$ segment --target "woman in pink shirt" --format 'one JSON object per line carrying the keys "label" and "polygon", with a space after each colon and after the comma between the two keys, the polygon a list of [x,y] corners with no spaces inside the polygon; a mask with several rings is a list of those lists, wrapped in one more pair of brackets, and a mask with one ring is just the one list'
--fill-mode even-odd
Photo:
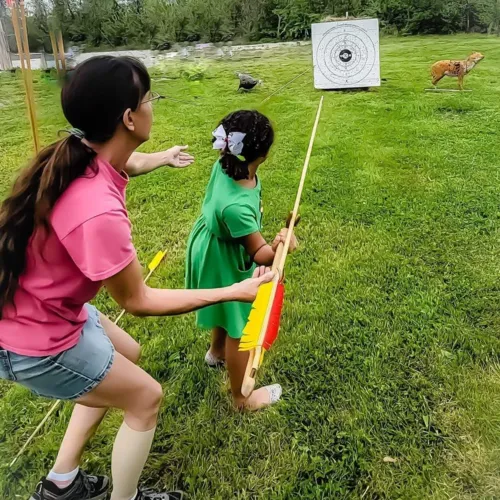
{"label": "woman in pink shirt", "polygon": [[[144,173],[153,168],[149,157],[134,152],[138,146],[148,140],[152,124],[152,103],[161,97],[151,93],[149,76],[144,66],[134,59],[103,56],[83,62],[72,74],[62,91],[62,109],[72,128],[69,136],[45,148],[20,175],[11,193],[0,208],[0,377],[22,384],[41,396],[77,402],[53,469],[39,484],[30,500],[102,500],[108,495],[109,479],[88,475],[78,467],[85,444],[94,433],[109,407],[124,410],[124,421],[115,440],[112,458],[113,500],[165,500],[183,498],[180,492],[161,493],[138,489],[138,482],[151,447],[162,396],[162,386],[136,365],[139,357],[139,346],[130,336],[88,304],[104,285],[118,305],[137,316],[177,315],[225,301],[253,301],[259,285],[270,280],[273,275],[261,267],[253,278],[225,289],[207,290],[170,290],[149,288],[143,282],[142,270],[131,240],[131,228],[125,204],[125,192],[130,174]],[[191,163],[191,158],[178,147],[167,152],[165,158],[153,157],[153,162],[173,162],[180,166]]]}

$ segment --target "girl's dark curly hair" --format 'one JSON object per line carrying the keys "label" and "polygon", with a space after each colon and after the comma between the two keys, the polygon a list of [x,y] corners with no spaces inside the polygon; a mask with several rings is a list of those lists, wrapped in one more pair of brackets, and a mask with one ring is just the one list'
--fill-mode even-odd
{"label": "girl's dark curly hair", "polygon": [[223,169],[228,176],[235,180],[249,179],[249,164],[258,159],[267,155],[274,141],[274,131],[270,120],[265,116],[257,111],[241,110],[232,113],[223,118],[219,125],[223,126],[227,135],[233,132],[240,132],[246,134],[243,140],[244,147],[240,156],[243,160],[230,153],[227,147],[222,152],[220,161]]}

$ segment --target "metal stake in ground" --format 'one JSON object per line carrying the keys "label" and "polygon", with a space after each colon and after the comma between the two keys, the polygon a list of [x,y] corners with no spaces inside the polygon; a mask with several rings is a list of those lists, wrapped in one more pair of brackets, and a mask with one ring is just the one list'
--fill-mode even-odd
{"label": "metal stake in ground", "polygon": [[[52,406],[47,413],[43,419],[30,436],[11,463],[10,463],[9,467],[12,467],[24,452],[28,446],[50,418],[59,406],[61,404],[61,400],[57,400]],[[147,283],[149,279],[157,268],[164,258],[166,254],[166,250],[158,252],[148,266],[149,272],[145,279],[144,278],[144,283]],[[114,322],[114,324],[118,324],[118,323],[125,313],[125,309],[123,309]]]}
{"label": "metal stake in ground", "polygon": [[277,90],[276,91],[272,93],[262,101],[260,105],[264,104],[268,101],[274,96],[283,90],[296,80],[302,76],[307,72],[310,70],[308,69],[297,75]]}

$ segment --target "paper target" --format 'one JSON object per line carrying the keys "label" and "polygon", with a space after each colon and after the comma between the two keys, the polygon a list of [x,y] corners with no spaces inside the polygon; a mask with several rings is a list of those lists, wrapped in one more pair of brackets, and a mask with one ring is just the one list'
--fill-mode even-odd
{"label": "paper target", "polygon": [[378,20],[373,20],[346,21],[314,24],[312,28],[315,83],[315,87],[321,89],[333,89],[380,86],[379,39]]}

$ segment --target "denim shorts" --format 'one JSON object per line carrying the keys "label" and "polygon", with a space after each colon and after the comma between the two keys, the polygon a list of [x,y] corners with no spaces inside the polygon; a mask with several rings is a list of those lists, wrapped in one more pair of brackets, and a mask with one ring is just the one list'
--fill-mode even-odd
{"label": "denim shorts", "polygon": [[113,363],[115,351],[100,322],[99,313],[95,307],[87,304],[88,319],[84,326],[78,343],[68,350],[53,356],[37,357],[24,356],[0,349],[0,377],[23,385],[39,396],[63,400],[75,400],[94,389],[104,378],[109,371]]}

